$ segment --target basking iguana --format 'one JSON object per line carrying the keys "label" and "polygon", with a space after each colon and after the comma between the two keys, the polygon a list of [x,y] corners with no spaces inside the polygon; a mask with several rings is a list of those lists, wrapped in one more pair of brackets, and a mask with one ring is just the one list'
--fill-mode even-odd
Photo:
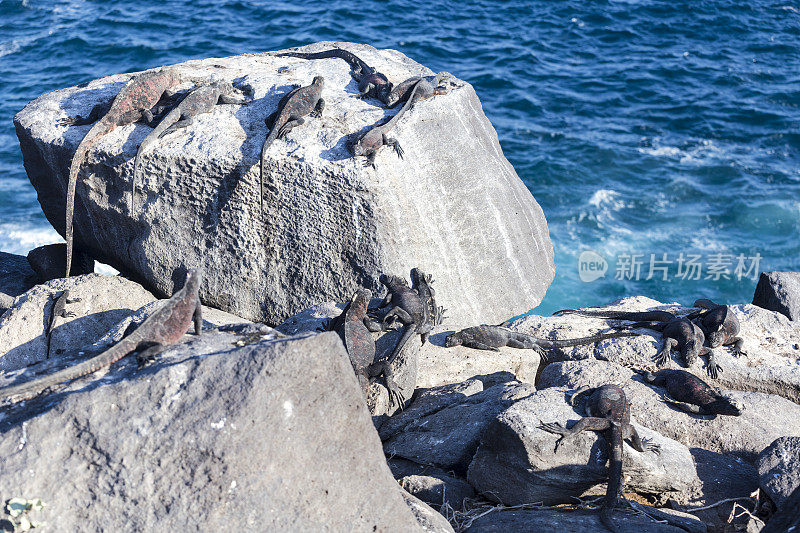
{"label": "basking iguana", "polygon": [[403,151],[399,143],[396,139],[388,137],[387,135],[400,119],[416,101],[416,95],[420,88],[429,83],[424,80],[419,80],[415,84],[411,94],[406,102],[400,110],[389,120],[383,124],[374,127],[367,131],[353,146],[353,152],[355,156],[363,156],[367,158],[363,166],[371,166],[375,169],[375,160],[378,150],[384,146],[388,146],[392,147],[400,158],[403,159]]}
{"label": "basking iguana", "polygon": [[739,320],[727,305],[719,305],[708,299],[697,299],[693,306],[702,310],[691,313],[687,317],[695,322],[704,332],[707,345],[711,348],[733,345],[734,355],[747,355],[743,348],[743,339],[737,336],[740,330]]}
{"label": "basking iguana", "polygon": [[579,389],[572,395],[570,402],[573,406],[576,398],[584,393],[591,393],[586,409],[588,416],[580,419],[570,430],[559,423],[541,423],[540,429],[560,435],[555,446],[556,453],[561,444],[573,438],[583,430],[604,431],[610,464],[609,469],[609,477],[606,495],[600,511],[600,520],[610,531],[618,531],[611,517],[613,511],[624,498],[622,471],[623,461],[623,440],[628,439],[635,450],[640,452],[651,451],[658,454],[661,448],[647,439],[641,439],[630,421],[630,405],[623,390],[619,386],[607,384],[595,389],[587,387]]}
{"label": "basking iguana", "polygon": [[262,146],[260,161],[261,199],[262,212],[265,193],[264,174],[265,154],[269,147],[275,139],[283,137],[296,127],[305,123],[303,116],[310,115],[315,118],[321,116],[325,105],[322,94],[325,79],[321,76],[316,76],[310,85],[306,86],[296,87],[281,99],[277,111],[264,120],[270,131]]}
{"label": "basking iguana", "polygon": [[[163,95],[187,79],[180,76],[175,69],[165,68],[152,71],[147,71],[135,76],[124,86],[113,100],[107,111],[92,127],[78,146],[71,162],[67,186],[67,195],[65,229],[65,239],[67,244],[66,267],[65,277],[69,277],[73,251],[73,215],[77,180],[79,171],[90,149],[104,136],[119,126],[130,124],[144,118],[150,123],[153,118],[151,109],[157,104]],[[60,121],[62,125],[77,124],[74,117],[69,117]]]}
{"label": "basking iguana", "polygon": [[543,349],[564,348],[594,343],[606,339],[626,337],[637,335],[630,332],[616,332],[580,338],[559,340],[542,339],[529,335],[517,332],[503,326],[491,325],[482,325],[467,328],[447,336],[444,342],[445,347],[452,347],[460,345],[476,349],[498,351],[500,347],[507,346],[514,348],[535,350],[545,361],[549,358]]}
{"label": "basking iguana", "polygon": [[673,349],[677,349],[687,367],[692,365],[700,355],[706,355],[708,359],[706,370],[712,378],[716,378],[723,367],[717,364],[714,352],[704,347],[705,339],[703,331],[696,325],[686,318],[679,318],[672,313],[665,311],[630,312],[607,310],[577,310],[570,309],[558,311],[553,314],[560,315],[567,314],[620,320],[639,321],[632,324],[621,326],[612,326],[616,329],[629,329],[642,328],[651,329],[662,333],[663,343],[662,348],[655,357],[656,364],[662,366],[666,364]]}
{"label": "basking iguana", "polygon": [[427,340],[428,334],[432,328],[441,324],[444,317],[445,309],[441,306],[437,306],[435,298],[435,291],[432,285],[433,281],[432,276],[423,272],[418,268],[414,267],[411,271],[412,289],[416,291],[425,307],[425,316],[424,320],[430,324],[430,327],[423,337],[423,344]]}
{"label": "basking iguana", "polygon": [[202,326],[201,307],[198,294],[201,277],[200,271],[190,270],[184,286],[129,334],[112,347],[98,355],[73,366],[33,381],[0,389],[0,399],[11,398],[15,401],[30,399],[47,389],[61,383],[85,376],[116,362],[134,351],[139,351],[137,358],[141,361],[151,358],[166,347],[179,341],[193,321],[196,335],[200,335]]}
{"label": "basking iguana", "polygon": [[47,351],[46,358],[50,358],[52,335],[55,324],[56,318],[64,318],[76,316],[74,312],[66,310],[66,305],[74,303],[81,302],[81,298],[70,298],[70,290],[64,290],[55,300],[46,332],[47,342]]}
{"label": "basking iguana", "polygon": [[672,369],[662,369],[655,373],[639,370],[634,370],[640,374],[647,383],[664,388],[672,399],[664,399],[665,402],[689,413],[705,415],[722,415],[737,416],[741,415],[743,408],[737,405],[729,398],[719,393],[698,377],[684,370]]}
{"label": "basking iguana", "polygon": [[395,360],[402,351],[409,339],[417,332],[426,337],[431,327],[430,321],[425,321],[426,308],[416,291],[408,287],[405,279],[396,276],[381,274],[379,281],[388,288],[388,293],[378,309],[392,306],[382,319],[382,329],[387,329],[396,322],[400,322],[404,327],[403,333],[392,353],[384,360],[374,363],[375,368],[393,364]]}
{"label": "basking iguana", "polygon": [[219,80],[208,85],[199,87],[189,92],[177,106],[169,112],[153,130],[144,139],[140,145],[135,156],[129,210],[133,217],[136,183],[136,178],[142,153],[159,139],[180,128],[184,128],[192,124],[194,117],[200,114],[211,112],[217,103],[226,104],[246,104],[253,100],[245,96],[237,96],[238,91],[229,81]]}
{"label": "basking iguana", "polygon": [[415,101],[417,102],[431,98],[435,95],[446,94],[446,90],[440,87],[441,80],[448,74],[439,72],[430,83],[426,78],[417,76],[409,78],[403,82],[395,86],[383,102],[387,107],[392,108],[401,103],[408,101],[418,81],[426,81],[419,88],[415,96]]}
{"label": "basking iguana", "polygon": [[328,329],[338,333],[344,344],[365,396],[372,381],[382,373],[384,375],[391,405],[395,403],[402,408],[404,398],[399,388],[395,382],[390,364],[375,364],[376,347],[371,332],[380,330],[367,315],[367,307],[373,294],[367,289],[359,289],[339,316],[331,320],[328,325]]}
{"label": "basking iguana", "polygon": [[341,49],[336,48],[319,52],[308,53],[304,52],[288,52],[276,54],[277,57],[293,57],[312,60],[317,59],[337,58],[345,61],[351,66],[351,74],[358,84],[360,98],[371,97],[384,101],[392,90],[392,85],[386,76],[371,67],[351,52]]}

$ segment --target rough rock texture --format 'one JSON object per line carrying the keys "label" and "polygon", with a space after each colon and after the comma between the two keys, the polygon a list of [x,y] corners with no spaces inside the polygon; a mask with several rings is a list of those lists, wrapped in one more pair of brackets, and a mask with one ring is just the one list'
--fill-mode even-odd
{"label": "rough rock texture", "polygon": [[387,461],[393,474],[402,487],[411,494],[437,509],[447,506],[454,510],[461,511],[465,506],[465,500],[476,498],[475,491],[468,482],[452,473],[433,466],[423,465],[400,458],[392,458]]}
{"label": "rough rock texture", "polygon": [[303,530],[416,531],[420,529],[388,468],[342,344],[335,334],[327,334],[236,346],[251,337],[219,332],[195,337],[166,351],[161,361],[137,373],[134,362],[126,359],[102,380],[94,377],[73,382],[64,391],[6,409],[0,422],[0,453],[4,462],[0,474],[0,502],[20,495],[41,497],[47,503],[44,519],[62,530],[135,530],[298,531]]}
{"label": "rough rock texture", "polygon": [[[528,510],[503,510],[489,513],[475,520],[465,532],[470,533],[504,533],[508,532],[529,533],[594,533],[607,531],[601,522],[597,511],[573,511],[565,512],[549,509],[532,509]],[[705,533],[706,529],[702,522],[688,514],[674,512],[670,513],[673,519],[679,519],[683,527],[681,528],[652,520],[646,517],[630,513],[618,512],[613,515],[614,524],[619,528],[617,533],[692,533]]]}
{"label": "rough rock texture", "polygon": [[11,307],[15,298],[35,285],[37,281],[36,275],[24,257],[4,252],[0,252],[0,316],[7,309]]}
{"label": "rough rock texture", "polygon": [[[311,61],[262,53],[185,62],[179,68],[188,75],[218,77],[254,88],[255,102],[246,106],[218,105],[212,112],[196,117],[191,127],[162,139],[143,159],[137,217],[132,220],[126,206],[136,148],[151,129],[143,124],[123,126],[103,138],[89,154],[78,181],[75,217],[76,245],[98,259],[143,280],[157,293],[167,294],[175,268],[188,263],[205,268],[201,296],[204,303],[249,319],[275,324],[321,300],[347,300],[360,284],[377,291],[379,272],[407,273],[415,265],[435,276],[437,296],[448,303],[448,315],[460,323],[499,322],[538,305],[554,275],[553,252],[543,212],[504,156],[495,133],[471,85],[455,79],[452,92],[415,105],[392,132],[406,151],[402,161],[387,149],[378,154],[376,171],[353,158],[348,146],[357,136],[389,114],[377,101],[356,99],[357,88],[344,61],[333,59]],[[64,228],[65,185],[71,156],[89,127],[57,127],[56,120],[66,115],[86,114],[98,100],[112,98],[132,75],[123,74],[92,81],[87,87],[62,89],[37,98],[16,115],[15,122],[26,169],[47,218],[60,233]],[[259,212],[259,153],[267,132],[264,121],[293,83],[308,84],[315,75],[325,76],[323,96],[327,104],[322,119],[312,119],[269,147],[265,168],[276,181],[278,197],[267,198],[264,216]],[[309,52],[336,46],[347,48],[397,82],[433,72],[396,51],[355,44],[325,42],[303,48]]]}
{"label": "rough rock texture", "polygon": [[464,400],[412,421],[384,443],[384,451],[389,456],[398,456],[421,464],[432,465],[464,472],[471,460],[483,432],[495,417],[516,400],[527,396],[534,392],[533,386],[514,382],[510,382],[490,387],[483,391],[467,396]]}
{"label": "rough rock texture", "polygon": [[[607,476],[607,447],[603,437],[592,431],[583,432],[554,452],[557,436],[540,429],[540,423],[578,421],[582,415],[568,405],[563,391],[552,388],[538,391],[526,398],[516,402],[497,417],[486,430],[468,472],[468,480],[478,492],[493,500],[509,505],[541,502],[546,505],[574,502],[573,496],[604,493]],[[626,490],[649,494],[671,493],[678,500],[686,500],[696,491],[700,484],[692,457],[687,447],[638,424],[633,423],[641,438],[649,438],[661,446],[661,454],[635,452],[628,444],[624,444],[623,473],[626,479]]]}
{"label": "rough rock texture", "polygon": [[800,435],[800,406],[783,398],[768,394],[725,390],[721,391],[744,407],[744,411],[739,417],[725,416],[691,415],[668,405],[661,400],[664,389],[643,383],[631,370],[609,362],[587,360],[555,363],[545,368],[540,379],[539,388],[558,387],[565,389],[575,389],[582,386],[596,387],[606,383],[614,383],[622,386],[631,404],[632,416],[646,424],[651,429],[691,447],[697,447],[721,453],[732,453],[752,462],[758,454],[776,438],[785,435]]}
{"label": "rough rock texture", "polygon": [[[37,275],[39,283],[43,283],[50,280],[63,277],[65,272],[66,256],[66,243],[60,243],[41,246],[30,251],[27,255],[27,260]],[[81,252],[74,253],[70,272],[72,276],[76,276],[86,274],[94,273],[95,262],[89,255]]]}
{"label": "rough rock texture", "polygon": [[[416,340],[409,344],[409,349],[416,350],[416,361],[417,367],[416,386],[421,389],[465,381],[475,376],[484,376],[502,372],[507,374],[507,380],[513,379],[525,383],[534,383],[542,360],[534,350],[522,350],[506,347],[500,348],[500,352],[477,350],[462,346],[444,348],[444,340],[448,334],[468,326],[456,326],[448,319],[444,325],[437,326],[432,330],[428,343],[421,347]],[[316,331],[328,319],[339,315],[345,304],[332,302],[324,302],[311,307],[291,317],[275,328],[288,335]],[[377,306],[381,299],[374,299],[370,306]],[[437,302],[445,304],[437,295]]]}
{"label": "rough rock texture", "polygon": [[783,507],[793,491],[800,488],[800,437],[782,437],[777,439],[759,454],[757,463],[760,485],[770,497],[779,509]]}
{"label": "rough rock texture", "polygon": [[[744,340],[746,356],[734,357],[728,347],[717,348],[715,352],[719,363],[725,370],[713,381],[704,370],[705,357],[701,357],[687,370],[716,386],[727,389],[776,394],[800,404],[800,330],[795,323],[779,313],[748,304],[730,306],[742,325],[740,335]],[[551,360],[577,360],[589,358],[605,359],[622,365],[656,370],[653,358],[660,349],[662,342],[661,334],[650,330],[641,329],[642,336],[606,340],[593,345],[551,351]],[[569,315],[558,317],[543,317],[532,315],[514,321],[512,329],[546,338],[560,339],[583,336],[609,330],[609,325],[619,321]],[[658,309],[684,314],[692,310],[676,304],[664,304],[645,297],[630,297],[611,304],[603,309],[642,311]],[[684,368],[678,353],[674,351],[667,368]]]}
{"label": "rough rock texture", "polygon": [[63,353],[77,352],[99,340],[110,329],[142,306],[155,300],[154,296],[140,285],[121,277],[91,274],[65,279],[56,279],[35,287],[17,299],[13,307],[0,318],[0,370],[11,371],[48,358],[48,343],[47,332],[56,298],[65,290],[70,290],[70,298],[80,298],[81,301],[66,305],[66,310],[74,312],[74,317],[56,317],[50,341],[50,356]]}
{"label": "rough rock texture", "polygon": [[403,496],[407,505],[416,519],[420,527],[425,531],[429,533],[453,533],[453,528],[445,517],[430,506],[425,502],[416,496],[404,490],[400,490]]}
{"label": "rough rock texture", "polygon": [[800,272],[773,272],[762,272],[755,291],[752,303],[762,308],[781,313],[790,319],[796,321],[800,320]]}

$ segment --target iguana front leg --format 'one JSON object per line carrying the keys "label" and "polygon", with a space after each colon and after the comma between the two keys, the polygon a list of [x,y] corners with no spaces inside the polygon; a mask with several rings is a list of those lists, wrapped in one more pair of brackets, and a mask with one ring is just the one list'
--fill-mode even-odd
{"label": "iguana front leg", "polygon": [[747,356],[747,352],[743,348],[744,343],[743,339],[739,337],[735,337],[732,341],[732,345],[733,355],[737,357],[742,356]]}
{"label": "iguana front leg", "polygon": [[185,128],[191,125],[194,121],[193,117],[187,117],[176,122],[159,135],[159,138],[162,138],[169,134],[174,132],[180,129]]}
{"label": "iguana front leg", "polygon": [[676,339],[670,338],[664,338],[662,348],[660,352],[653,358],[657,366],[664,366],[670,358],[671,351],[676,347],[678,343]]}
{"label": "iguana front leg", "polygon": [[641,439],[636,430],[630,423],[624,428],[624,438],[629,439],[632,447],[639,452],[651,451],[656,455],[660,454],[661,449],[660,445],[647,438]]}
{"label": "iguana front leg", "polygon": [[165,350],[166,346],[159,343],[141,343],[137,348],[144,348],[136,354],[137,366],[140,369],[155,361],[157,355]]}
{"label": "iguana front leg", "polygon": [[707,352],[705,354],[701,353],[701,355],[707,355],[707,363],[705,369],[709,375],[713,379],[717,379],[718,373],[724,370],[716,361],[716,356],[713,350],[709,349],[703,349]]}
{"label": "iguana front leg", "polygon": [[314,110],[310,114],[310,116],[316,118],[320,118],[322,115],[323,111],[325,107],[325,103],[324,99],[320,98],[317,103]]}
{"label": "iguana front leg", "polygon": [[544,423],[540,424],[539,428],[545,431],[561,435],[561,436],[555,443],[554,454],[562,444],[570,440],[583,431],[589,430],[598,431],[602,431],[611,427],[611,423],[607,418],[589,417],[582,417],[572,428],[566,429],[561,423]]}
{"label": "iguana front leg", "polygon": [[390,146],[396,153],[400,159],[403,159],[404,152],[399,143],[396,139],[387,137],[384,133],[383,138],[383,144],[386,146]]}
{"label": "iguana front leg", "polygon": [[305,121],[301,116],[296,118],[291,118],[279,129],[277,137],[282,138],[286,136],[292,129],[305,123]]}

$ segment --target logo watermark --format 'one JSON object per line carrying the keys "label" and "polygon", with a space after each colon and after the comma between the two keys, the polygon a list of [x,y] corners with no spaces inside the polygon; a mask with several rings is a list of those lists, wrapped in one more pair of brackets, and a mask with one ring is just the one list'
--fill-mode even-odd
{"label": "logo watermark", "polygon": [[581,253],[578,259],[578,273],[581,281],[588,283],[605,276],[608,269],[608,263],[603,256],[591,250],[586,250]]}
{"label": "logo watermark", "polygon": [[[631,253],[621,253],[616,256],[614,267],[614,279],[635,281],[657,279],[662,281],[679,280],[710,280],[714,281],[735,279],[740,282],[744,278],[757,281],[760,271],[759,267],[762,257],[759,252],[749,257],[744,254],[736,255],[716,252],[705,255],[681,252],[677,254],[663,253],[659,254]],[[605,276],[609,265],[602,255],[592,250],[585,250],[578,257],[578,274],[582,282],[591,282]]]}

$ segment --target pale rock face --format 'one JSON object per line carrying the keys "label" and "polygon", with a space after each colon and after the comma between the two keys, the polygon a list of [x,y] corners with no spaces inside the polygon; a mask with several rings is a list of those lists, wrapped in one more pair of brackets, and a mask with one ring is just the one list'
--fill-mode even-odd
{"label": "pale rock face", "polygon": [[[142,280],[154,291],[166,294],[172,284],[171,273],[180,266],[204,268],[202,302],[248,319],[275,324],[309,306],[325,300],[346,301],[359,285],[378,291],[378,273],[406,274],[413,265],[434,275],[439,298],[448,302],[449,317],[460,323],[498,322],[537,306],[554,275],[553,252],[543,212],[502,153],[495,131],[483,113],[474,89],[467,83],[451,77],[449,93],[414,105],[390,134],[401,143],[406,155],[402,160],[386,147],[377,155],[377,170],[363,167],[363,158],[354,159],[348,146],[370,127],[392,113],[373,100],[356,99],[357,87],[344,60],[330,59],[312,61],[264,53],[191,61],[175,67],[188,76],[221,78],[253,89],[255,101],[246,106],[218,105],[212,112],[198,116],[190,127],[165,137],[143,155],[134,217],[127,208],[135,151],[151,129],[142,123],[120,127],[106,136],[91,150],[79,176],[75,215],[76,245],[98,259]],[[48,220],[63,233],[66,180],[71,158],[89,127],[58,127],[55,122],[66,115],[86,114],[98,101],[112,99],[131,75],[123,74],[95,80],[83,88],[61,89],[35,99],[14,118],[26,168]],[[265,213],[259,209],[259,156],[267,131],[264,122],[293,84],[308,85],[317,74],[325,78],[323,96],[327,105],[321,118],[311,118],[268,149],[265,168],[279,192],[265,198]],[[303,49],[312,52],[338,46],[350,50],[398,83],[414,75],[432,75],[431,71],[398,52],[349,43],[317,43]]]}

